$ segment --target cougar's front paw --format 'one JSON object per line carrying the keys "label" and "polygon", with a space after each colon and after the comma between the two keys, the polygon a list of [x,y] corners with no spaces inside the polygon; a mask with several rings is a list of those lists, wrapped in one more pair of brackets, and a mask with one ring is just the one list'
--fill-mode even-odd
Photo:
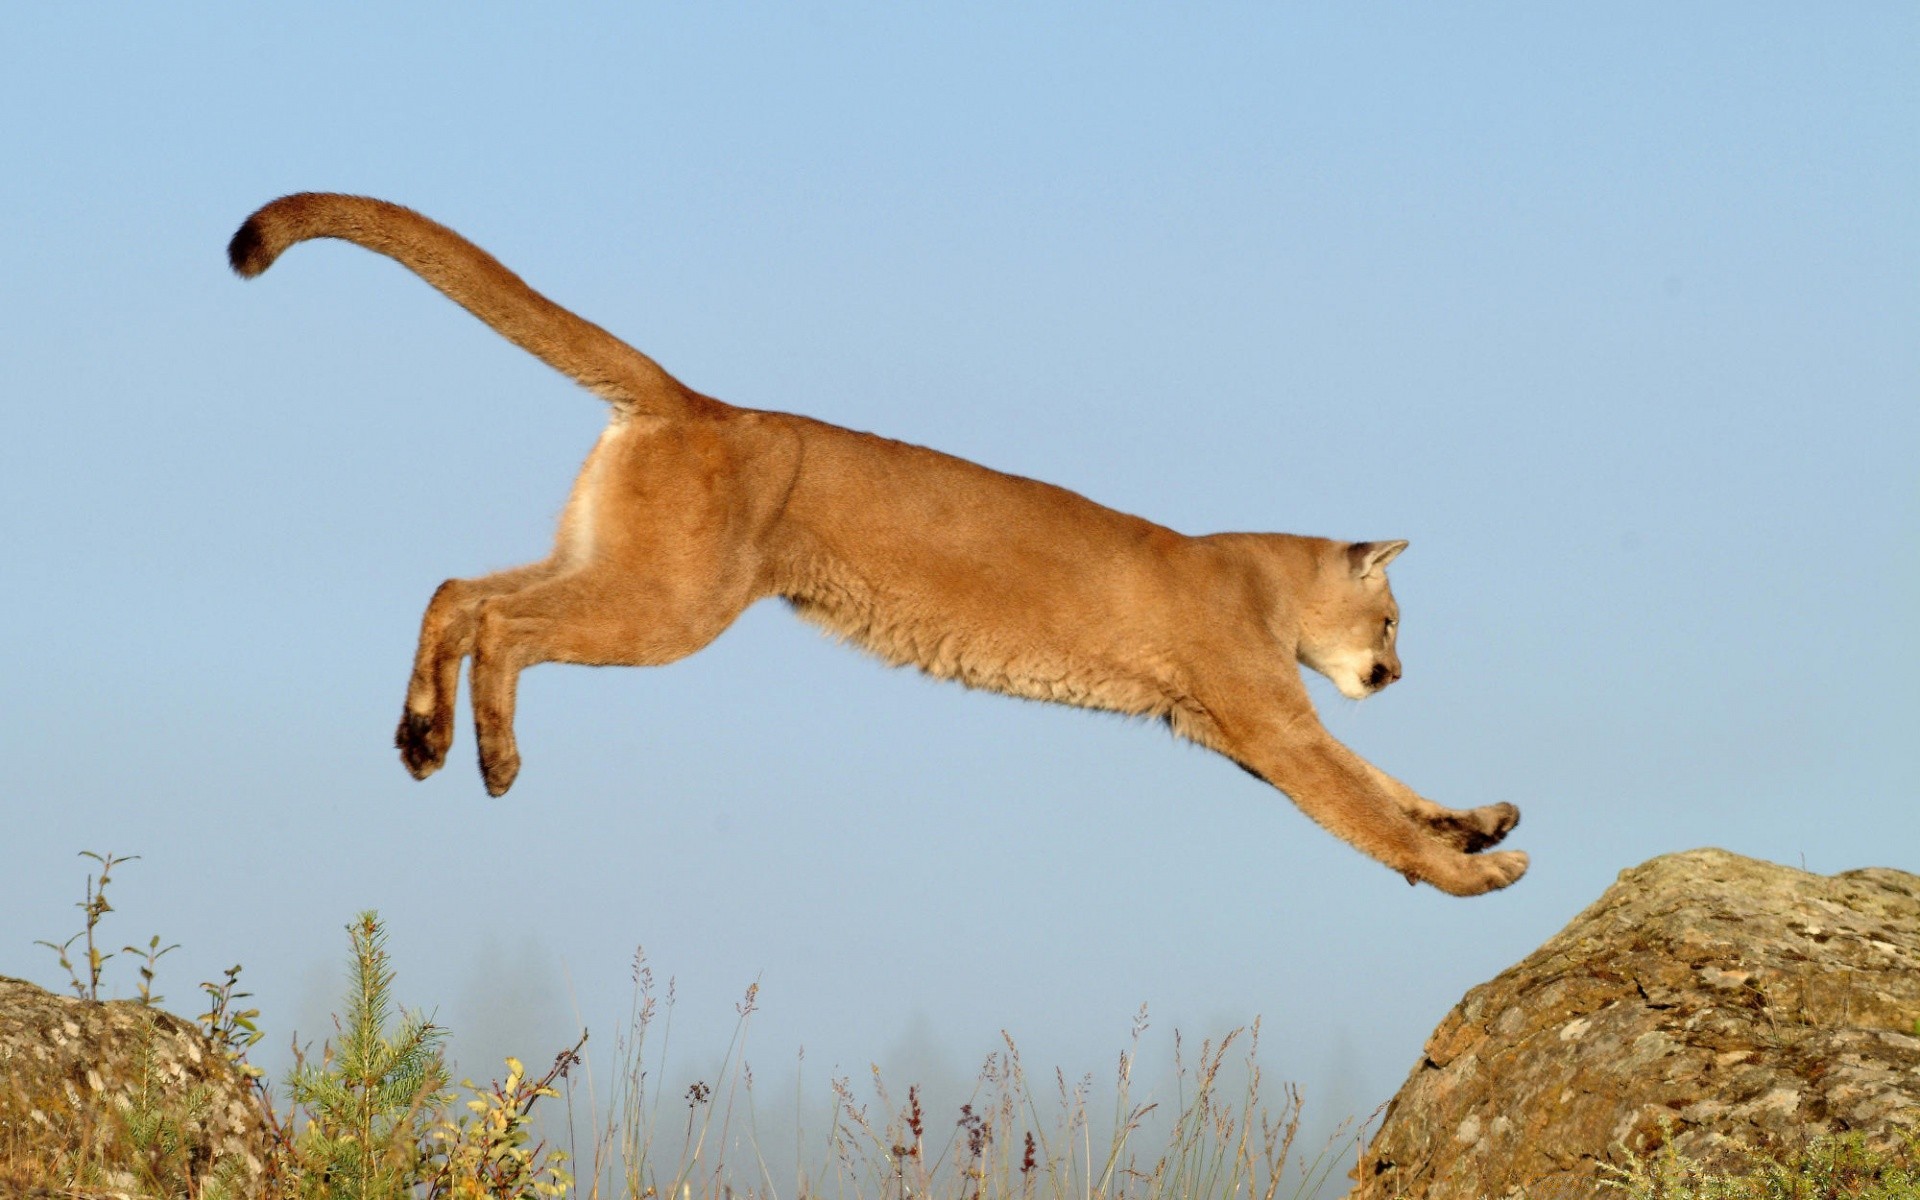
{"label": "cougar's front paw", "polygon": [[1479,894],[1507,887],[1522,877],[1529,868],[1530,860],[1526,852],[1513,850],[1505,850],[1473,856],[1470,861],[1478,865],[1478,881],[1480,885],[1475,891],[1466,894]]}
{"label": "cougar's front paw", "polygon": [[416,713],[409,709],[404,711],[395,735],[395,745],[407,770],[417,779],[425,779],[443,765],[451,742],[451,722],[439,723],[430,715]]}
{"label": "cougar's front paw", "polygon": [[1440,890],[1456,896],[1473,896],[1507,887],[1526,874],[1530,861],[1526,852],[1509,850],[1469,856],[1462,854],[1442,868],[1422,875]]}
{"label": "cougar's front paw", "polygon": [[1465,811],[1457,827],[1461,837],[1461,848],[1465,853],[1474,854],[1502,841],[1520,822],[1520,812],[1516,806],[1505,802]]}

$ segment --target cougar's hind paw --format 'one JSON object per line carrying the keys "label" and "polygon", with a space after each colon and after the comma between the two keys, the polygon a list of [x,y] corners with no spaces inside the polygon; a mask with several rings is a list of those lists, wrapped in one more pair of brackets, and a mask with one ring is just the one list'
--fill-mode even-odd
{"label": "cougar's hind paw", "polygon": [[403,764],[414,778],[423,780],[440,768],[444,763],[450,737],[437,731],[433,717],[408,711],[404,712],[395,734],[395,746],[399,750]]}
{"label": "cougar's hind paw", "polygon": [[492,797],[500,797],[508,791],[517,777],[521,764],[519,755],[515,750],[502,754],[489,755],[482,753],[480,767],[486,789]]}

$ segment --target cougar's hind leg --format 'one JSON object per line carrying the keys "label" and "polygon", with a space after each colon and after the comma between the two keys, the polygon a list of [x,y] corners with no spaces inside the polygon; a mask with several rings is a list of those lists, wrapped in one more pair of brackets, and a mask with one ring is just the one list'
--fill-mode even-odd
{"label": "cougar's hind leg", "polygon": [[449,579],[439,586],[423,614],[419,641],[395,742],[404,766],[417,779],[424,779],[442,766],[453,739],[455,707],[461,661],[471,652],[477,606],[487,598],[512,592],[552,576],[556,569],[548,561],[473,579]]}
{"label": "cougar's hind leg", "polygon": [[543,661],[605,666],[655,666],[670,663],[700,650],[730,625],[751,599],[750,593],[650,586],[606,573],[580,573],[559,577],[479,602],[475,620],[470,677],[481,772],[489,794],[499,796],[510,788],[521,766],[513,726],[519,672]]}

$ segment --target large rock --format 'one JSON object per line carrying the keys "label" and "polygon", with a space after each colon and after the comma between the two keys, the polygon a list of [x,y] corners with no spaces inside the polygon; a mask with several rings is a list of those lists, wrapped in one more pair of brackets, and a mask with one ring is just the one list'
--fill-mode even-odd
{"label": "large rock", "polygon": [[24,981],[0,976],[0,1195],[93,1196],[200,1195],[210,1181],[223,1185],[208,1193],[247,1198],[262,1192],[269,1135],[260,1108],[239,1074],[193,1023],[133,1001],[95,1002],[55,995]]}
{"label": "large rock", "polygon": [[1475,1200],[1524,1194],[1532,1200],[1603,1195],[1599,1163],[1624,1163],[1623,1146],[1645,1155],[1670,1139],[1677,1151],[1716,1169],[1739,1169],[1759,1154],[1793,1150],[1817,1133],[1858,1130],[1883,1143],[1920,1122],[1920,876],[1878,867],[1823,877],[1713,849],[1663,856],[1625,872],[1601,898],[1527,959],[1468,993],[1435,1031],[1355,1172],[1354,1200]]}

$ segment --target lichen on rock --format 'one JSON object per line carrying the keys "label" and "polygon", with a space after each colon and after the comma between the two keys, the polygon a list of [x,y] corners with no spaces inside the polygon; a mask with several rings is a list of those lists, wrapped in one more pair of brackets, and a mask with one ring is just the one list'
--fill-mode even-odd
{"label": "lichen on rock", "polygon": [[1920,876],[1878,867],[1826,877],[1709,849],[1664,856],[1630,870],[1554,938],[1500,976],[1471,990],[1435,1030],[1356,1169],[1352,1200],[1468,1200],[1525,1195],[1531,1200],[1595,1196],[1603,1168],[1666,1145],[1712,1169],[1743,1170],[1757,1157],[1791,1152],[1819,1134],[1857,1130],[1887,1145],[1920,1126]]}
{"label": "lichen on rock", "polygon": [[236,1197],[259,1195],[267,1168],[270,1130],[246,1080],[193,1023],[136,1001],[92,1001],[52,994],[26,981],[0,976],[0,1172],[0,1190],[46,1188],[49,1195],[180,1194],[175,1188],[190,1187]]}

